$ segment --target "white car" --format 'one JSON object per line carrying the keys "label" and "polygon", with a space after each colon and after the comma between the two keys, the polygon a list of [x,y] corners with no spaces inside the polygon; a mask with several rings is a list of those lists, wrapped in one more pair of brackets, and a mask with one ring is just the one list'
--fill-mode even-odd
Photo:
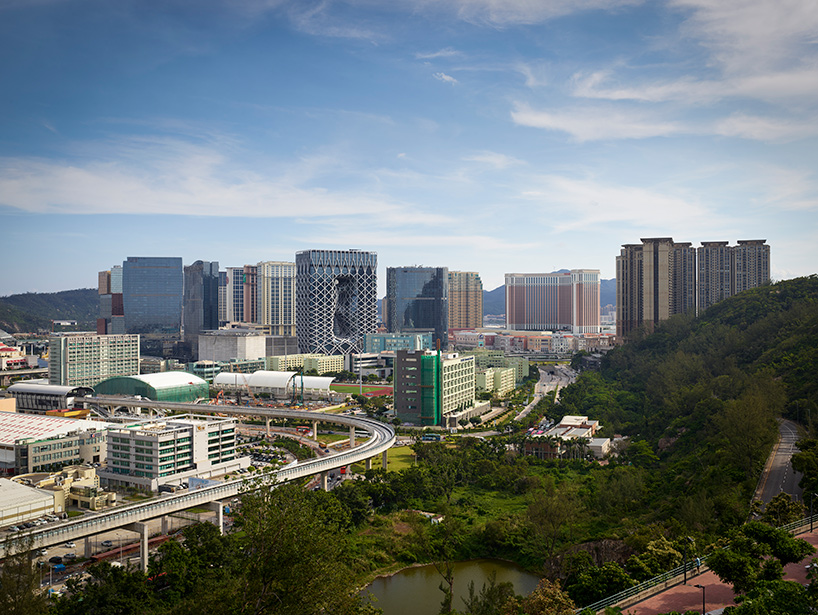
{"label": "white car", "polygon": [[76,544],[74,542],[68,541],[70,542],[66,542],[64,545],[65,548],[72,548],[70,549],[76,548]]}

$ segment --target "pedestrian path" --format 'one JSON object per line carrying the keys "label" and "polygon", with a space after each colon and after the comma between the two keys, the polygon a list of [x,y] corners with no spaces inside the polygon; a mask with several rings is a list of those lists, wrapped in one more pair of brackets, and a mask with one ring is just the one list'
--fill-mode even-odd
{"label": "pedestrian path", "polygon": [[[714,573],[708,570],[699,574],[688,575],[687,584],[679,584],[636,604],[626,607],[623,612],[630,615],[656,615],[673,611],[683,613],[690,610],[702,612],[704,592],[704,612],[715,615],[725,607],[735,605],[731,586],[722,583]],[[786,579],[804,584],[808,583],[807,572],[813,556],[809,556],[801,562],[787,565],[784,569]],[[797,535],[818,548],[818,531],[815,532]],[[703,586],[703,590],[695,585]]]}

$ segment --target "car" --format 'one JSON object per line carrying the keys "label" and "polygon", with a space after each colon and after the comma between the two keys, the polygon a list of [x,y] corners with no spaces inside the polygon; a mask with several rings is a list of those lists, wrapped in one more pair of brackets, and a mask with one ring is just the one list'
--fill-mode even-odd
{"label": "car", "polygon": [[113,547],[113,542],[110,540],[105,540],[101,542],[101,546],[104,547],[108,548]]}
{"label": "car", "polygon": [[9,532],[13,532],[11,533],[22,531],[20,530],[22,529],[17,526],[11,526],[8,530]]}
{"label": "car", "polygon": [[57,565],[62,564],[62,557],[58,556],[54,556],[48,559],[49,563]]}
{"label": "car", "polygon": [[37,555],[44,556],[48,553],[47,549],[43,548],[40,548]]}
{"label": "car", "polygon": [[64,555],[63,554],[63,558],[67,560],[73,560],[77,558],[77,556],[75,553],[71,552]]}
{"label": "car", "polygon": [[64,547],[67,548],[72,548],[70,549],[76,548],[76,544],[74,542],[70,541],[65,543],[64,542]]}

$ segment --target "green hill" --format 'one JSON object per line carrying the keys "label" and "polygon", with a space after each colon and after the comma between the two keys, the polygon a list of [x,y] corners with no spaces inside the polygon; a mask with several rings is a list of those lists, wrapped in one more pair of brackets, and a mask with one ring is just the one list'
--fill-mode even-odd
{"label": "green hill", "polygon": [[50,320],[77,320],[79,329],[94,329],[99,310],[99,301],[97,289],[79,289],[50,293],[29,293],[0,297],[0,328],[12,332],[47,330],[51,327]]}

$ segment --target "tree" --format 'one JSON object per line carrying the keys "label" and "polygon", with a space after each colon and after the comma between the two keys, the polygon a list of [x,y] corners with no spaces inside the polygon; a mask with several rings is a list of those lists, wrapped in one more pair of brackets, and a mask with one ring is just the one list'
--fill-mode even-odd
{"label": "tree", "polygon": [[576,610],[576,606],[567,593],[561,589],[558,581],[554,582],[547,579],[542,579],[535,590],[523,599],[516,598],[509,600],[503,608],[502,615],[573,615]]}
{"label": "tree", "polygon": [[761,581],[780,581],[783,576],[783,565],[796,562],[815,552],[815,548],[803,540],[794,538],[787,532],[759,522],[749,522],[731,534],[728,548],[717,550],[708,557],[708,565],[723,582],[732,584],[735,594],[747,594],[755,589]]}
{"label": "tree", "polygon": [[496,583],[496,571],[492,571],[489,576],[487,583],[484,583],[478,594],[475,589],[474,581],[470,581],[468,588],[468,598],[462,598],[466,608],[465,615],[498,615],[505,604],[515,597],[513,584],[509,582]]}
{"label": "tree", "polygon": [[431,560],[433,565],[442,579],[439,588],[444,595],[441,605],[440,613],[451,613],[453,608],[454,566],[459,546],[463,536],[463,529],[461,524],[449,516],[445,517],[440,523],[432,524],[425,517],[418,515],[411,520],[412,532],[409,537],[411,545],[423,560]]}
{"label": "tree", "polygon": [[11,539],[6,542],[5,555],[0,571],[0,613],[11,615],[38,615],[46,610],[48,602],[44,594],[40,589],[39,574],[35,565],[35,552],[30,548],[33,546],[31,540]]}

